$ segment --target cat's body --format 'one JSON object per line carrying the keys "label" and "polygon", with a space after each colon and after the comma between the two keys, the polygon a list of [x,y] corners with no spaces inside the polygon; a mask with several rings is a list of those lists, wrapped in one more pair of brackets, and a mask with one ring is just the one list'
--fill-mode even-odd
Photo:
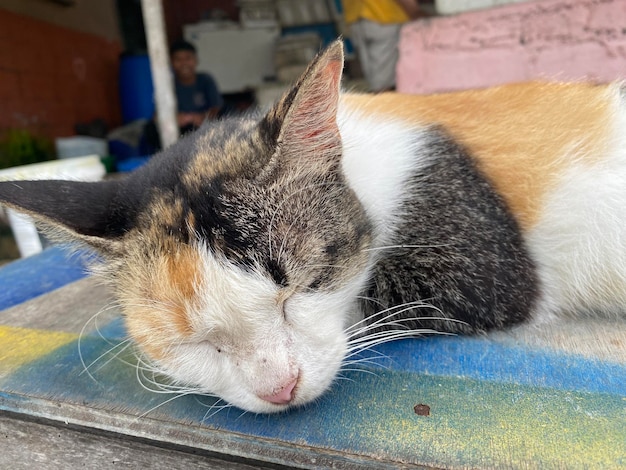
{"label": "cat's body", "polygon": [[337,42],[315,60],[295,87],[267,114],[209,124],[168,149],[126,179],[95,184],[47,182],[0,183],[0,200],[31,214],[101,251],[107,261],[98,270],[110,281],[124,310],[128,332],[151,362],[173,379],[252,411],[273,412],[312,401],[327,389],[353,349],[420,331],[480,332],[528,321],[545,321],[560,313],[590,312],[622,314],[626,305],[626,238],[622,236],[626,219],[626,148],[621,130],[626,113],[621,88],[542,84],[512,85],[491,90],[425,97],[386,94],[375,96],[339,94],[342,60],[341,45]]}
{"label": "cat's body", "polygon": [[[624,315],[626,295],[626,258],[624,234],[626,191],[626,92],[617,84],[600,87],[582,83],[570,84],[536,82],[503,86],[486,90],[427,96],[407,96],[392,94],[375,96],[343,95],[348,109],[418,128],[432,128],[433,123],[441,127],[477,166],[506,204],[515,221],[532,259],[540,293],[530,315],[537,322],[548,320],[556,313]],[[436,213],[438,226],[446,226],[444,214],[451,214],[453,202],[448,200],[444,212]],[[462,197],[450,187],[443,189],[443,182],[438,188],[463,202]],[[510,280],[495,276],[506,286],[512,287]],[[443,243],[441,231],[432,238]],[[439,161],[450,158],[451,152],[446,152]],[[469,230],[481,231],[479,225],[473,225]]]}

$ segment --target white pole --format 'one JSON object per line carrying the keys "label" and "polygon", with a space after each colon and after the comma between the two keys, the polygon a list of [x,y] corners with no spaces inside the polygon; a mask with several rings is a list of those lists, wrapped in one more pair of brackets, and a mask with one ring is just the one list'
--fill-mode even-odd
{"label": "white pole", "polygon": [[151,73],[153,78],[158,127],[163,149],[177,140],[179,131],[176,121],[176,111],[177,107],[176,98],[173,90],[172,77],[170,72],[168,46],[165,31],[162,4],[161,0],[141,0],[142,9],[151,67]]}

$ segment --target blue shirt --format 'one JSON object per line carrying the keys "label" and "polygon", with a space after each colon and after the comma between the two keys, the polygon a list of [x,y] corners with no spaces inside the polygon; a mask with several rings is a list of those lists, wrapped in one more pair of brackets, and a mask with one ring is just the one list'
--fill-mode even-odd
{"label": "blue shirt", "polygon": [[202,73],[197,73],[195,83],[191,85],[184,85],[175,80],[175,89],[177,100],[178,112],[205,112],[214,107],[220,107],[224,104],[222,97],[218,90],[216,83],[210,75]]}

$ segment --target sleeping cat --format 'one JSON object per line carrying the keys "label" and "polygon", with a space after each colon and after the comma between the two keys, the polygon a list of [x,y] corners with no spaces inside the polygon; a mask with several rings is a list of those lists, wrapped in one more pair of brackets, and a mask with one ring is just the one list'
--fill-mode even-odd
{"label": "sleeping cat", "polygon": [[127,332],[154,366],[174,380],[253,412],[276,412],[313,401],[330,387],[345,361],[357,349],[390,339],[427,332],[479,333],[532,320],[541,323],[560,313],[622,314],[626,300],[626,163],[624,94],[620,86],[598,87],[581,84],[528,84],[426,97],[395,94],[359,95],[339,92],[343,63],[342,43],[336,41],[315,59],[297,83],[267,113],[210,123],[154,157],[147,165],[124,178],[95,183],[48,181],[0,183],[0,202],[30,214],[65,237],[91,246],[102,254],[105,262],[95,270],[111,284],[124,311]]}

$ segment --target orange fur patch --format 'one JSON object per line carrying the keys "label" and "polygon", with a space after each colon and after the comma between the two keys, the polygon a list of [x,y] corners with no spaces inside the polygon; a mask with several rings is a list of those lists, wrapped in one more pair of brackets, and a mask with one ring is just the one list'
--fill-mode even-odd
{"label": "orange fur patch", "polygon": [[570,164],[571,156],[592,163],[608,152],[611,132],[611,96],[608,88],[582,84],[527,83],[507,85],[490,89],[426,96],[393,94],[367,95],[344,95],[343,100],[349,107],[361,109],[367,113],[389,116],[420,126],[439,124],[466,147],[506,201],[523,229],[530,229],[537,221],[540,215],[544,198]]}
{"label": "orange fur patch", "polygon": [[126,307],[127,323],[129,333],[152,359],[162,359],[171,345],[181,341],[193,333],[193,326],[189,313],[197,307],[197,290],[199,285],[201,260],[196,250],[186,245],[180,245],[174,247],[158,259],[146,273],[142,275],[137,272],[139,278],[135,280],[136,288],[122,294]]}

